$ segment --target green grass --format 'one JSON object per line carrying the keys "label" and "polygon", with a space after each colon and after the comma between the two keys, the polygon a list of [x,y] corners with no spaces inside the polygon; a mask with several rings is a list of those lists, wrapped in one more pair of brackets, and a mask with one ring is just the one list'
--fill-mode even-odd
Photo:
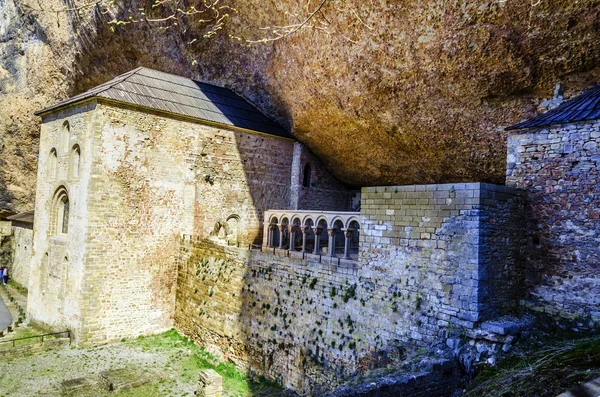
{"label": "green grass", "polygon": [[[234,364],[221,362],[203,348],[197,346],[189,339],[180,335],[176,330],[172,329],[162,334],[153,336],[142,337],[126,342],[142,348],[142,350],[167,349],[172,351],[172,360],[168,361],[167,366],[179,369],[182,378],[187,381],[197,380],[198,372],[203,369],[213,369],[223,377],[224,395],[235,397],[280,395],[282,389],[278,386],[263,379],[257,382],[252,381],[238,371]],[[183,351],[188,351],[192,354],[182,354]]]}
{"label": "green grass", "polygon": [[28,292],[26,288],[12,280],[13,279],[9,279],[8,281],[8,285],[14,288],[22,294],[22,295],[27,296]]}
{"label": "green grass", "polygon": [[545,347],[530,352],[522,357],[514,357],[500,363],[497,367],[484,369],[475,379],[467,390],[466,396],[496,396],[501,397],[524,396],[553,397],[580,384],[596,378],[600,372],[600,335],[576,340],[560,340],[546,343]]}

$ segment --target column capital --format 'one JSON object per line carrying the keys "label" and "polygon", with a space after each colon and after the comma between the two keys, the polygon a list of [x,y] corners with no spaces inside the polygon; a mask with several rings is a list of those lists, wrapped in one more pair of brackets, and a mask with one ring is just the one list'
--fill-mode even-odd
{"label": "column capital", "polygon": [[328,228],[327,231],[329,236],[334,236],[336,235],[337,229],[335,228]]}
{"label": "column capital", "polygon": [[353,228],[342,228],[341,230],[343,231],[346,238],[348,238],[352,237],[354,230]]}
{"label": "column capital", "polygon": [[288,224],[279,224],[277,225],[279,229],[279,230],[283,232],[288,226]]}
{"label": "column capital", "polygon": [[305,234],[310,230],[311,226],[301,226],[300,229],[301,230],[303,234]]}
{"label": "column capital", "polygon": [[323,233],[323,228],[317,226],[313,226],[312,228],[315,235],[317,236],[321,235],[322,231]]}
{"label": "column capital", "polygon": [[298,230],[299,226],[300,225],[291,225],[290,227],[290,231],[292,232],[296,232]]}

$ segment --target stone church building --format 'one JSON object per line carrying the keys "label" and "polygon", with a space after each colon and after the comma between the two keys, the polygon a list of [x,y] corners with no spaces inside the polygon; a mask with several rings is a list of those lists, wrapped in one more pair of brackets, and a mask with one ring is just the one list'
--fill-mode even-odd
{"label": "stone church building", "polygon": [[204,238],[217,233],[231,245],[261,244],[264,211],[271,208],[302,209],[312,205],[325,210],[349,210],[352,193],[328,173],[317,159],[278,125],[230,90],[145,68],[137,68],[108,82],[37,113],[42,118],[35,211],[35,231],[29,288],[29,315],[31,319],[51,326],[70,329],[78,342],[112,340],[164,330],[173,326],[173,320],[179,239],[185,234]]}

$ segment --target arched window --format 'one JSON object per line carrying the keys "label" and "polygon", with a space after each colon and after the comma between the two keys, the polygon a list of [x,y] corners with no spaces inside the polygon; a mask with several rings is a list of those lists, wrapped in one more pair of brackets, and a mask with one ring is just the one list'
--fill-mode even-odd
{"label": "arched window", "polygon": [[67,234],[68,232],[69,210],[69,201],[67,196],[66,195],[61,198],[61,199],[59,203],[60,208],[59,209],[59,217],[60,227],[59,229],[62,234]]}
{"label": "arched window", "polygon": [[311,187],[312,170],[310,165],[311,164],[307,163],[304,168],[303,177],[303,186],[306,187]]}
{"label": "arched window", "polygon": [[78,146],[77,144],[72,147],[70,155],[70,174],[72,178],[78,178],[80,173],[80,169],[81,151],[79,145]]}
{"label": "arched window", "polygon": [[56,178],[57,174],[57,165],[58,161],[57,156],[57,152],[55,148],[52,148],[48,159],[48,169],[47,167],[48,175],[48,179],[53,180]]}
{"label": "arched window", "polygon": [[68,151],[70,135],[70,125],[68,121],[65,121],[62,126],[61,132],[60,135],[60,149],[64,154]]}
{"label": "arched window", "polygon": [[61,234],[67,234],[69,229],[69,224],[70,204],[67,192],[64,187],[60,187],[57,191],[54,197],[53,203],[53,207],[51,215],[51,229],[50,231],[52,235]]}

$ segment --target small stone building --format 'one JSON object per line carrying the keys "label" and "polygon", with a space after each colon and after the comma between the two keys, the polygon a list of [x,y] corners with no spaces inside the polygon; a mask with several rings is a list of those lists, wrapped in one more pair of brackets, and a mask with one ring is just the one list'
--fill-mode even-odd
{"label": "small stone building", "polygon": [[325,170],[319,161],[286,131],[230,90],[145,68],[137,68],[93,89],[37,113],[42,119],[36,197],[32,270],[29,282],[29,315],[33,320],[58,328],[70,328],[77,343],[93,343],[158,332],[173,326],[177,264],[181,234],[219,238],[231,245],[247,246],[262,242],[263,212],[270,208],[301,208],[313,205],[332,210],[347,210],[351,204],[351,193]]}
{"label": "small stone building", "polygon": [[600,322],[600,85],[539,116],[508,128],[515,132],[509,137],[506,185],[526,190],[528,199],[527,282],[529,287],[526,305],[532,309],[579,322],[581,327],[597,327]]}

